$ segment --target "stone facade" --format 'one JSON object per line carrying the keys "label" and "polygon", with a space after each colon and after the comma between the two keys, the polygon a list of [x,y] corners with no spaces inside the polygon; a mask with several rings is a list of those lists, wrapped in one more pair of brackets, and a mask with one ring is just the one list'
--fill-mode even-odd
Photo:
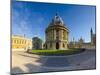
{"label": "stone facade", "polygon": [[46,36],[44,37],[46,38],[45,47],[47,49],[52,49],[57,50],[55,49],[60,50],[64,50],[68,49],[68,39],[69,31],[67,27],[65,27],[64,23],[60,16],[57,14],[56,15],[52,20],[52,21],[48,27],[46,28],[45,33]]}
{"label": "stone facade", "polygon": [[92,29],[91,27],[90,34],[91,38],[90,36],[91,41],[89,42],[84,42],[84,39],[83,41],[82,37],[78,40],[80,41],[74,41],[74,40],[69,43],[69,48],[82,48],[91,49],[95,49],[96,45],[96,34],[94,34]]}
{"label": "stone facade", "polygon": [[12,51],[27,51],[28,49],[32,49],[32,40],[25,37],[26,36],[13,35],[12,36]]}

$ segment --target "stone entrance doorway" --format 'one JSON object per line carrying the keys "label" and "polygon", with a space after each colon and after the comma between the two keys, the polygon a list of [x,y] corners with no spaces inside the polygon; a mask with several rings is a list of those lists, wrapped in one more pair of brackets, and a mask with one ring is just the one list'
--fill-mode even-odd
{"label": "stone entrance doorway", "polygon": [[56,45],[56,49],[59,49],[59,43],[57,41]]}

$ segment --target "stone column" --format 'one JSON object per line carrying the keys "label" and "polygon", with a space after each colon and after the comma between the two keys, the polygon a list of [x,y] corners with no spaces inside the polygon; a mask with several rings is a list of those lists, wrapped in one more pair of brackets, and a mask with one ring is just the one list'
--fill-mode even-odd
{"label": "stone column", "polygon": [[66,40],[66,36],[65,31],[64,29],[64,40]]}
{"label": "stone column", "polygon": [[59,47],[60,51],[62,48],[62,44],[63,43],[59,42]]}
{"label": "stone column", "polygon": [[49,40],[51,40],[51,31],[49,31]]}
{"label": "stone column", "polygon": [[51,40],[53,40],[53,30],[51,30]]}
{"label": "stone column", "polygon": [[50,32],[48,32],[48,40],[50,40]]}
{"label": "stone column", "polygon": [[59,38],[61,41],[61,30],[59,30]]}
{"label": "stone column", "polygon": [[67,40],[67,32],[65,30],[65,40]]}
{"label": "stone column", "polygon": [[64,31],[64,37],[65,39],[63,40],[67,40],[67,34],[65,30]]}
{"label": "stone column", "polygon": [[56,40],[56,30],[54,30],[54,40]]}
{"label": "stone column", "polygon": [[52,47],[55,51],[55,46],[56,48],[55,43],[55,42],[52,42]]}
{"label": "stone column", "polygon": [[53,41],[54,39],[54,28],[53,30]]}
{"label": "stone column", "polygon": [[61,41],[61,30],[59,30],[59,38]]}
{"label": "stone column", "polygon": [[61,40],[63,40],[63,30],[61,30]]}
{"label": "stone column", "polygon": [[51,39],[49,40],[52,40],[52,29],[50,33]]}

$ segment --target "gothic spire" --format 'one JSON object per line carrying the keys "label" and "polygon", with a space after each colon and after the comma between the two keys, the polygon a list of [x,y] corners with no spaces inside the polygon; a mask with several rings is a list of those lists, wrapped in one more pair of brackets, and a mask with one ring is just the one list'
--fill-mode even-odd
{"label": "gothic spire", "polygon": [[93,33],[92,26],[91,28],[91,35]]}

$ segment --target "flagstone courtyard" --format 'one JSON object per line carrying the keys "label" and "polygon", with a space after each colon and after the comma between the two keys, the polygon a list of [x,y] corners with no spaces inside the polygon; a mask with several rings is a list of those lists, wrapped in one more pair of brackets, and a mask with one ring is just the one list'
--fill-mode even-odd
{"label": "flagstone courtyard", "polygon": [[33,54],[30,54],[23,51],[12,51],[12,73],[27,73],[31,72],[29,73],[34,72],[34,73],[37,72],[45,72],[50,71],[48,72],[53,71],[62,71],[67,70],[65,71],[72,70],[79,70],[83,69],[81,70],[88,69],[94,69],[96,68],[95,63],[96,65],[95,57],[96,59],[95,55],[95,53],[96,55],[95,50],[87,50],[83,52],[78,54],[63,56],[45,56]]}

